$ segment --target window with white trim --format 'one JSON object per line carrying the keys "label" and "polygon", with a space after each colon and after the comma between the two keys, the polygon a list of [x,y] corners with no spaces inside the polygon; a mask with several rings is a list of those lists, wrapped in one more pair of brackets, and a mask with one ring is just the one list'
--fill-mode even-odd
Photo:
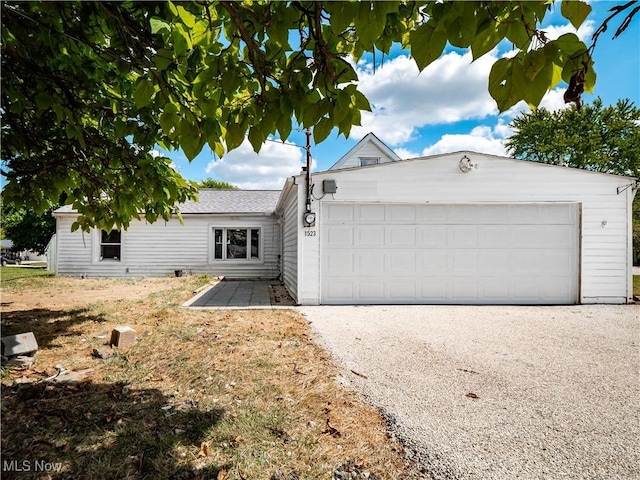
{"label": "window with white trim", "polygon": [[260,260],[261,256],[260,233],[260,228],[247,228],[213,227],[213,256],[214,260]]}
{"label": "window with white trim", "polygon": [[378,157],[359,157],[360,165],[361,166],[366,166],[378,164],[380,162],[380,158]]}
{"label": "window with white trim", "polygon": [[113,230],[109,232],[102,230],[100,237],[100,260],[121,261],[122,237],[121,232],[117,230]]}

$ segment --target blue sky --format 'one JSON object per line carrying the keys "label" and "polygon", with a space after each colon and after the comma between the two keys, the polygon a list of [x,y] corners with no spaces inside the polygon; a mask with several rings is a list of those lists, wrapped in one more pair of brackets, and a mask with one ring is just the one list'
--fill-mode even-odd
{"label": "blue sky", "polygon": [[[463,150],[502,155],[508,155],[503,143],[511,132],[509,124],[514,117],[529,108],[521,103],[500,115],[487,90],[487,81],[491,65],[513,47],[506,42],[474,63],[466,50],[452,49],[420,73],[412,60],[401,50],[386,58],[383,66],[378,65],[374,73],[370,59],[363,59],[357,65],[361,90],[373,104],[373,113],[363,112],[362,127],[354,127],[349,139],[336,135],[336,130],[321,145],[312,145],[313,169],[318,171],[327,169],[369,132],[373,132],[402,158],[408,158]],[[247,189],[280,189],[286,176],[298,174],[304,161],[304,150],[277,142],[267,142],[257,156],[247,142],[218,160],[207,147],[190,163],[180,151],[168,153],[176,168],[185,178],[198,181],[207,178],[223,180]],[[597,82],[593,95],[583,95],[584,102],[590,103],[595,97],[600,97],[605,105],[614,104],[620,99],[628,98],[640,106],[640,13],[627,30],[615,40],[610,39],[621,20],[616,18],[610,25],[608,31],[601,35],[594,53]],[[621,1],[591,1],[593,11],[577,33],[589,46],[594,31],[609,14],[608,9],[625,2]],[[551,39],[574,30],[557,11],[543,28]],[[562,99],[564,88],[556,88],[545,96],[541,105],[551,110],[566,108]],[[293,133],[288,142],[304,145],[304,133]],[[559,1],[552,8],[559,10]]]}

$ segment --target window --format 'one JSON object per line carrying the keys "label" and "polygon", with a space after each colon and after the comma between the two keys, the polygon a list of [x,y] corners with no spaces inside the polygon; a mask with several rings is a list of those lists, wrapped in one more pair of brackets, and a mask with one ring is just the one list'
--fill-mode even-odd
{"label": "window", "polygon": [[379,163],[380,159],[379,157],[359,157],[360,162],[360,166],[365,166],[374,165]]}
{"label": "window", "polygon": [[121,257],[121,232],[116,230],[110,232],[104,231],[101,231],[100,248],[100,260],[111,260],[120,261]]}
{"label": "window", "polygon": [[213,238],[214,242],[213,249],[213,258],[216,260],[260,260],[260,228],[213,228]]}

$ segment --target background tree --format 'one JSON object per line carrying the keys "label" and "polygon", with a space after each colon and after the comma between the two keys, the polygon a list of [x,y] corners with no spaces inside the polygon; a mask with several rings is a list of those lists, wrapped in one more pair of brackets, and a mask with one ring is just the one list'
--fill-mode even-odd
{"label": "background tree", "polygon": [[[398,1],[326,2],[316,1],[266,2],[204,1],[198,2],[2,2],[2,87],[1,91],[3,175],[7,178],[4,199],[44,213],[48,201],[65,195],[81,215],[72,228],[126,228],[132,218],[167,219],[176,213],[175,203],[197,197],[196,188],[171,168],[169,159],[149,154],[157,145],[168,150],[180,148],[192,160],[206,144],[220,157],[240,145],[246,136],[256,151],[271,134],[286,140],[295,124],[312,130],[317,144],[326,138],[334,127],[346,137],[370,104],[358,88],[354,63],[366,53],[389,54],[395,44],[407,49],[421,70],[443,54],[446,45],[470,49],[475,60],[506,39],[515,46],[517,54],[494,63],[487,88],[502,111],[522,100],[537,106],[547,90],[564,80],[570,85],[568,101],[579,101],[582,91],[592,91],[595,81],[591,51],[574,33],[550,41],[539,27],[553,6],[545,0],[509,2],[497,1],[475,2]],[[578,28],[592,9],[580,0],[562,0],[559,12]],[[620,7],[612,16],[624,13],[629,20],[637,11],[631,2]]]}
{"label": "background tree", "polygon": [[45,249],[56,229],[56,222],[52,215],[53,208],[49,209],[46,213],[40,215],[32,211],[22,208],[17,208],[12,205],[3,203],[0,209],[0,214],[2,218],[2,229],[3,238],[7,238],[13,242],[12,251],[32,250],[38,254],[44,254]]}
{"label": "background tree", "polygon": [[[550,112],[543,108],[530,113],[521,114],[512,121],[511,125],[516,132],[506,141],[506,145],[512,155],[518,158],[544,163],[558,164],[595,171],[636,177],[640,177],[640,109],[627,99],[618,101],[616,105],[604,107],[600,99],[596,99],[592,105],[585,105],[582,109],[572,108]],[[640,258],[640,195],[636,195],[633,205],[634,258]]]}
{"label": "background tree", "polygon": [[212,178],[208,178],[198,183],[198,188],[221,189],[225,189],[238,190],[239,187],[225,181],[217,180]]}

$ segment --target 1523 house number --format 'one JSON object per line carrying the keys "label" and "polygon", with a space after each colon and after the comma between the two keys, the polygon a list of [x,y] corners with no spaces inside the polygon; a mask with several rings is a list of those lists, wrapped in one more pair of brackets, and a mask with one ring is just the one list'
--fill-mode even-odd
{"label": "1523 house number", "polygon": [[316,231],[314,230],[305,230],[304,232],[304,236],[309,237],[315,237],[316,235]]}

